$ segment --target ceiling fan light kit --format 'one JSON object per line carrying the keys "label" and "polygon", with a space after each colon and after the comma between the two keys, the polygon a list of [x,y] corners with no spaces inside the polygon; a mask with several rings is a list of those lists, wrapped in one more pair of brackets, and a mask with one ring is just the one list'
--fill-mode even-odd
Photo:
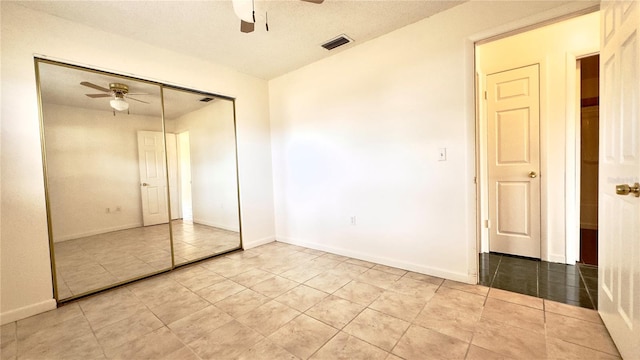
{"label": "ceiling fan light kit", "polygon": [[119,111],[124,111],[129,109],[129,105],[124,99],[124,95],[128,93],[129,90],[127,85],[122,84],[118,83],[110,83],[109,86],[110,90],[114,93],[114,99],[110,100],[110,105],[114,110]]}
{"label": "ceiling fan light kit", "polygon": [[237,17],[242,21],[249,23],[255,23],[254,14],[254,7],[253,0],[232,0],[233,9]]}
{"label": "ceiling fan light kit", "polygon": [[[125,97],[131,100],[146,104],[149,104],[149,102],[133,98],[129,96],[129,88],[127,85],[120,83],[110,83],[108,89],[98,85],[85,81],[84,81],[79,84],[104,92],[101,94],[84,94],[88,97],[93,98],[114,97],[109,103],[114,112],[114,116],[116,111],[124,111],[129,109],[129,103],[125,99]],[[136,95],[148,95],[143,93],[133,94]]]}
{"label": "ceiling fan light kit", "polygon": [[124,99],[120,97],[113,98],[115,99],[110,100],[110,105],[114,110],[119,111],[124,111],[129,109],[129,103],[127,103]]}

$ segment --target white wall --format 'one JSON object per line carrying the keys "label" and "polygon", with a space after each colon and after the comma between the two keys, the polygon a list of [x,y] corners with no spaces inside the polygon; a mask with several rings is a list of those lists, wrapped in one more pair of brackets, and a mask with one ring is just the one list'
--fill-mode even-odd
{"label": "white wall", "polygon": [[44,104],[45,134],[49,191],[53,236],[56,242],[133,227],[142,226],[142,216],[138,159],[137,130],[162,131],[161,117],[119,114],[115,118],[112,112],[86,109],[52,104]]}
{"label": "white wall", "polygon": [[54,307],[52,291],[39,134],[39,126],[33,58],[34,54],[42,54],[55,58],[99,68],[215,93],[236,97],[240,186],[243,232],[246,247],[274,239],[274,224],[268,94],[267,82],[220,66],[74,23],[62,19],[26,9],[15,3],[1,1],[1,102],[12,106],[2,106],[1,163],[2,223],[0,245],[0,322],[4,323],[34,314]]}
{"label": "white wall", "polygon": [[202,108],[186,114],[168,123],[168,130],[177,134],[185,131],[189,131],[192,206],[193,222],[239,232],[234,128],[233,105],[232,101],[216,100]]}
{"label": "white wall", "polygon": [[[477,262],[475,200],[475,131],[473,41],[569,12],[568,8],[540,14],[557,6],[559,2],[469,2],[270,81],[270,99],[277,239],[456,280],[475,282]],[[447,161],[438,161],[438,150],[447,147]],[[594,4],[581,2],[569,6],[586,7]],[[356,225],[350,225],[351,216],[356,216]]]}
{"label": "white wall", "polygon": [[[478,71],[482,88],[485,75],[538,63],[540,63],[540,133],[541,155],[542,222],[541,255],[544,261],[575,263],[577,254],[578,229],[575,186],[577,179],[575,170],[576,140],[579,146],[579,133],[575,109],[579,104],[579,94],[575,94],[576,80],[576,57],[597,53],[599,49],[600,18],[597,12],[586,15],[481,45],[477,47]],[[480,148],[485,154],[486,146],[486,121],[481,122]],[[488,210],[486,200],[482,212],[482,219],[488,219]],[[483,229],[484,238],[488,238],[487,229]],[[487,199],[486,188],[482,198]],[[481,179],[486,179],[486,173],[483,173]]]}

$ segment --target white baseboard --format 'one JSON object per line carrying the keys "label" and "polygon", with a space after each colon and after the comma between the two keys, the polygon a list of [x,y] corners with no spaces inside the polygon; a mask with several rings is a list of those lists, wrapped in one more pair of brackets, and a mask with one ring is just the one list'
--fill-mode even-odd
{"label": "white baseboard", "polygon": [[233,226],[235,225],[230,226],[222,224],[211,222],[199,219],[194,218],[192,223],[200,224],[217,228],[235,232],[239,232],[239,229],[237,225]]}
{"label": "white baseboard", "polygon": [[246,250],[275,241],[275,236],[270,236],[261,239],[249,241],[243,239],[243,249]]}
{"label": "white baseboard", "polygon": [[477,279],[476,275],[472,274],[453,272],[443,269],[387,258],[348,249],[333,247],[292,238],[280,236],[276,236],[276,241],[305,247],[362,260],[424,274],[451,280],[472,284],[477,284]]}
{"label": "white baseboard", "polygon": [[549,262],[556,263],[560,263],[565,264],[566,262],[565,257],[564,255],[554,254],[549,254],[548,257],[547,261]]}
{"label": "white baseboard", "polygon": [[57,305],[55,299],[50,299],[41,302],[5,312],[0,313],[0,326],[11,322],[16,321],[32,316],[51,310],[56,309]]}
{"label": "white baseboard", "polygon": [[474,272],[475,273],[469,274],[468,273],[467,277],[466,281],[461,281],[469,284],[477,285],[478,283],[478,274]]}
{"label": "white baseboard", "polygon": [[135,224],[130,224],[113,227],[94,230],[89,232],[81,233],[66,235],[62,236],[54,235],[55,243],[59,242],[77,239],[85,237],[90,236],[112,232],[117,231],[130,229],[140,227],[144,225],[141,223],[133,223]]}

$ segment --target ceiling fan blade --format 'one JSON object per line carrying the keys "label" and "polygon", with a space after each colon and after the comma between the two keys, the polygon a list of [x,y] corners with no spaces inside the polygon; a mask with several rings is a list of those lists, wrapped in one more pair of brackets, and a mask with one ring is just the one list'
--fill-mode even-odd
{"label": "ceiling fan blade", "polygon": [[111,90],[94,84],[89,82],[84,81],[80,83],[81,85],[89,87],[100,91],[105,92],[111,93]]}
{"label": "ceiling fan blade", "polygon": [[246,22],[242,20],[241,21],[241,32],[246,33],[250,33],[254,31],[255,25],[254,23]]}
{"label": "ceiling fan blade", "polygon": [[132,100],[143,103],[148,104],[150,103],[148,102],[137,99],[127,96],[126,97],[127,100]]}
{"label": "ceiling fan blade", "polygon": [[151,95],[148,93],[127,93],[127,95]]}
{"label": "ceiling fan blade", "polygon": [[91,98],[97,98],[112,97],[112,95],[110,94],[84,94],[87,96]]}
{"label": "ceiling fan blade", "polygon": [[308,2],[316,4],[322,4],[324,0],[302,0],[300,1]]}

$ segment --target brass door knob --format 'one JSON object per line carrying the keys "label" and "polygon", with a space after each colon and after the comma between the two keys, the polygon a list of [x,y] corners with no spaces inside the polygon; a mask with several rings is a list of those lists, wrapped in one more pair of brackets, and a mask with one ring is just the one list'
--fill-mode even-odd
{"label": "brass door knob", "polygon": [[149,186],[149,184],[147,183],[142,183],[141,186]]}
{"label": "brass door knob", "polygon": [[627,195],[631,194],[635,196],[636,197],[640,197],[640,183],[636,183],[632,186],[625,184],[617,185],[616,188],[616,194],[621,195]]}
{"label": "brass door knob", "polygon": [[537,177],[537,173],[534,171],[530,171],[528,174],[529,177],[531,178],[535,178]]}

